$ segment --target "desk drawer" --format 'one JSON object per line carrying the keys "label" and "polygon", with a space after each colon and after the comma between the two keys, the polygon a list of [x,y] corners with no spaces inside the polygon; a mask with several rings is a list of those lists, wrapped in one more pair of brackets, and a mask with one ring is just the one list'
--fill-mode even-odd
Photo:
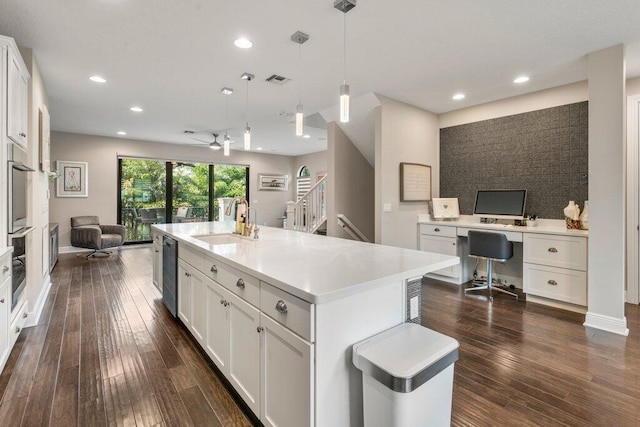
{"label": "desk drawer", "polygon": [[525,293],[570,303],[583,306],[587,306],[587,276],[585,272],[531,264],[525,263],[523,266],[523,289]]}
{"label": "desk drawer", "polygon": [[205,275],[220,284],[225,288],[254,306],[258,307],[260,303],[260,283],[258,279],[248,274],[221,262],[212,257],[206,256],[204,258],[205,265],[202,270]]}
{"label": "desk drawer", "polygon": [[529,263],[586,271],[587,267],[587,238],[581,237],[550,235],[529,233],[525,236],[523,253],[524,262]]}
{"label": "desk drawer", "polygon": [[427,224],[420,224],[420,234],[424,234],[437,236],[450,237],[456,237],[456,227],[452,226],[447,226]]}
{"label": "desk drawer", "polygon": [[496,228],[498,229],[490,228],[473,228],[457,227],[457,235],[463,237],[468,237],[469,230],[486,232],[493,233],[504,234],[510,242],[523,242],[523,233],[514,231],[508,231],[507,232],[508,228]]}
{"label": "desk drawer", "polygon": [[314,307],[313,305],[264,282],[260,283],[260,308],[262,312],[310,342],[314,342]]}

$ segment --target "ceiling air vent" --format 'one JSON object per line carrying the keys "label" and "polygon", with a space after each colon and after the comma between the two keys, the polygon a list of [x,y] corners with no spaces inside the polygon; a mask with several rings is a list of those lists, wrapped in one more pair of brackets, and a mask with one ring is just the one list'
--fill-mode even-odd
{"label": "ceiling air vent", "polygon": [[279,75],[273,74],[265,80],[267,82],[278,85],[283,85],[291,79]]}

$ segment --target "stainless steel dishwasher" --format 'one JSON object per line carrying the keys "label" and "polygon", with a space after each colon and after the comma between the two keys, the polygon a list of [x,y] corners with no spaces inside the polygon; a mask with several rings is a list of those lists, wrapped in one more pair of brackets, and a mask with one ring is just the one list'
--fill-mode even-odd
{"label": "stainless steel dishwasher", "polygon": [[178,253],[178,242],[175,240],[167,236],[163,236],[163,262],[162,267],[163,281],[163,302],[174,317],[177,317],[177,288],[178,284],[177,275]]}

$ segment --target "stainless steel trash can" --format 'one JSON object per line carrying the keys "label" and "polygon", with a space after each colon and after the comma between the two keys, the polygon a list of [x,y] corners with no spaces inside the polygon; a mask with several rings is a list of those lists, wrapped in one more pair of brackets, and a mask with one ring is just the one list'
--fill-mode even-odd
{"label": "stainless steel trash can", "polygon": [[353,364],[363,372],[363,387],[364,423],[366,427],[388,426],[449,426],[451,418],[454,364],[458,357],[458,342],[452,338],[416,324],[404,323],[353,345]]}

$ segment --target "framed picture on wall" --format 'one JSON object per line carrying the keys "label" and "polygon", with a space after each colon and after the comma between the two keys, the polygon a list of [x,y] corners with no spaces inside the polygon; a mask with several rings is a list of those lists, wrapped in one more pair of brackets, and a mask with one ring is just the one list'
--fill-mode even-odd
{"label": "framed picture on wall", "polygon": [[288,175],[268,174],[258,174],[258,190],[281,191],[288,191]]}
{"label": "framed picture on wall", "polygon": [[88,197],[88,163],[84,162],[66,161],[57,161],[56,164],[57,169],[60,176],[57,180],[56,193],[56,197]]}
{"label": "framed picture on wall", "polygon": [[400,202],[426,202],[431,200],[431,166],[422,164],[401,162],[400,165]]}

